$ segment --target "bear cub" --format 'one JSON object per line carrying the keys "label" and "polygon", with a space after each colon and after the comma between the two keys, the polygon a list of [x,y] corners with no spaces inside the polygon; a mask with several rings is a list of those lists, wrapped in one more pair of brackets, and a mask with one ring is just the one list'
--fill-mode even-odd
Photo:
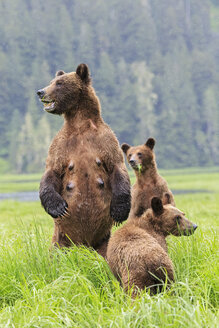
{"label": "bear cub", "polygon": [[153,138],[149,138],[144,145],[133,147],[125,143],[121,147],[127,158],[128,163],[130,164],[134,171],[136,175],[137,180],[132,189],[132,203],[130,212],[129,217],[137,217],[141,216],[146,209],[150,208],[151,200],[154,196],[161,198],[163,202],[167,201],[175,206],[174,198],[171,192],[168,187],[167,183],[158,173],[157,167],[155,159],[155,155],[153,150],[155,145],[155,141]]}
{"label": "bear cub", "polygon": [[174,270],[172,262],[167,253],[167,246],[165,238],[171,234],[175,236],[186,235],[190,235],[196,230],[197,226],[185,218],[185,214],[170,204],[164,205],[159,197],[153,197],[151,201],[151,208],[146,211],[141,217],[128,219],[124,226],[118,229],[110,238],[107,250],[107,257],[108,263],[114,275],[122,284],[125,291],[133,287],[132,294],[134,297],[139,289],[150,289],[150,294],[155,294],[167,279],[168,283],[174,280]]}

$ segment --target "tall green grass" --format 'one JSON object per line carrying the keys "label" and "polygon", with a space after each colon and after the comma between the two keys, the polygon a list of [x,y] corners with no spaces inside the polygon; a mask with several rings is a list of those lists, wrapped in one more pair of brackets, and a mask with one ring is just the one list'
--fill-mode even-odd
{"label": "tall green grass", "polygon": [[194,235],[189,237],[168,237],[169,253],[174,263],[176,274],[176,280],[171,289],[153,297],[144,291],[136,300],[125,294],[119,284],[113,276],[106,262],[95,251],[82,247],[74,247],[64,252],[58,249],[49,251],[53,225],[52,219],[45,213],[38,202],[26,203],[21,203],[13,201],[0,201],[0,230],[1,234],[0,247],[0,327],[120,327],[218,327],[218,278],[219,274],[218,255],[218,234],[219,192],[198,194],[176,195],[177,206],[184,211],[190,220],[198,224],[198,228]]}

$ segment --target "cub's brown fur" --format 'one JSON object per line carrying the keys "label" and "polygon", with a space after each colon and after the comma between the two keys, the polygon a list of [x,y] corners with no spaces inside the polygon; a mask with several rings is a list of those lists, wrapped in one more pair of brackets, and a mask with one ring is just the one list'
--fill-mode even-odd
{"label": "cub's brown fur", "polygon": [[47,87],[36,92],[44,104],[46,111],[53,114],[64,115],[64,125],[55,137],[50,147],[46,165],[46,170],[42,178],[40,186],[40,196],[41,202],[47,212],[54,218],[55,226],[53,242],[62,246],[70,246],[72,241],[76,244],[82,244],[95,247],[104,257],[113,221],[122,221],[127,219],[130,208],[130,182],[124,162],[123,155],[116,138],[109,126],[105,124],[101,116],[101,110],[99,101],[92,86],[89,71],[87,65],[81,63],[75,72],[67,73],[61,71],[57,72],[56,76]]}
{"label": "cub's brown fur", "polygon": [[185,218],[185,214],[170,204],[163,205],[161,199],[154,197],[151,202],[151,208],[146,211],[140,218],[129,218],[126,224],[115,232],[109,241],[107,251],[107,259],[110,267],[115,277],[119,280],[126,291],[133,286],[133,297],[137,292],[137,288],[142,289],[149,288],[152,295],[158,291],[158,286],[168,278],[169,283],[174,280],[174,270],[172,262],[167,253],[167,246],[165,238],[170,234],[180,236],[181,234],[188,235],[192,234],[197,227]]}
{"label": "cub's brown fur", "polygon": [[158,173],[155,159],[155,155],[153,149],[155,144],[155,140],[153,138],[149,138],[144,145],[133,147],[127,144],[122,144],[121,148],[126,155],[128,162],[132,167],[136,175],[137,180],[132,189],[132,203],[130,212],[129,217],[138,217],[142,215],[144,211],[150,207],[152,197],[157,197],[162,198],[163,202],[167,199],[165,196],[166,193],[169,197],[168,202],[175,206],[174,198],[166,182]]}

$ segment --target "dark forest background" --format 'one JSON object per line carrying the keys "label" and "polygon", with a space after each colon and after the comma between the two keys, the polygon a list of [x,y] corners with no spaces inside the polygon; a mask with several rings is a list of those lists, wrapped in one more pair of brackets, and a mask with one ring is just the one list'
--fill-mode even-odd
{"label": "dark forest background", "polygon": [[157,139],[156,151],[159,167],[166,168],[194,166],[206,166],[219,165],[219,0],[104,0],[88,1],[64,0],[60,1],[48,0],[0,0],[0,166],[0,172],[31,172],[40,171],[43,167],[50,142],[62,124],[62,118],[45,113],[36,96],[36,90],[47,85],[57,70],[74,71],[79,63],[84,62],[88,64],[92,73],[93,83],[102,105],[102,113],[105,120],[115,132],[120,142],[126,142],[133,145],[144,143],[148,137],[153,136]]}

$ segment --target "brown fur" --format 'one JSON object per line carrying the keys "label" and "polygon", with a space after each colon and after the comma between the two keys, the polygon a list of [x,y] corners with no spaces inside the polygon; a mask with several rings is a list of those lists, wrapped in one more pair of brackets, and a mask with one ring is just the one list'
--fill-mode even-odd
{"label": "brown fur", "polygon": [[158,285],[162,285],[167,279],[169,283],[174,280],[174,270],[172,262],[167,253],[167,246],[165,238],[170,234],[177,236],[182,234],[189,235],[198,227],[187,220],[181,211],[169,204],[163,206],[162,202],[158,197],[153,197],[151,204],[152,208],[148,209],[140,218],[129,218],[126,224],[115,232],[109,241],[107,251],[107,259],[110,267],[115,277],[119,280],[126,291],[133,286],[133,297],[137,292],[137,288],[142,289],[149,288],[152,294],[158,292]]}
{"label": "brown fur", "polygon": [[[132,203],[130,212],[129,217],[138,217],[142,215],[144,211],[150,207],[150,203],[152,198],[156,196],[162,199],[163,204],[170,203],[175,206],[174,198],[166,182],[158,173],[157,167],[155,159],[155,155],[153,149],[155,144],[155,140],[153,138],[149,138],[145,144],[134,147],[129,146],[128,144],[123,144],[122,148],[127,157],[128,162],[132,167],[136,175],[136,182],[132,188]],[[139,170],[139,165],[142,167]]]}
{"label": "brown fur", "polygon": [[44,108],[52,114],[64,114],[64,125],[55,137],[50,147],[46,165],[46,170],[42,178],[40,188],[40,196],[42,204],[47,212],[54,218],[55,228],[52,242],[62,246],[71,246],[71,241],[77,244],[83,244],[98,249],[101,255],[105,256],[107,242],[109,238],[113,220],[120,221],[126,220],[130,209],[130,184],[122,153],[115,135],[109,127],[104,122],[101,116],[101,110],[99,101],[91,84],[88,68],[85,64],[78,65],[77,72],[67,73],[59,71],[48,87],[37,92],[43,102],[50,102],[49,109]]}

